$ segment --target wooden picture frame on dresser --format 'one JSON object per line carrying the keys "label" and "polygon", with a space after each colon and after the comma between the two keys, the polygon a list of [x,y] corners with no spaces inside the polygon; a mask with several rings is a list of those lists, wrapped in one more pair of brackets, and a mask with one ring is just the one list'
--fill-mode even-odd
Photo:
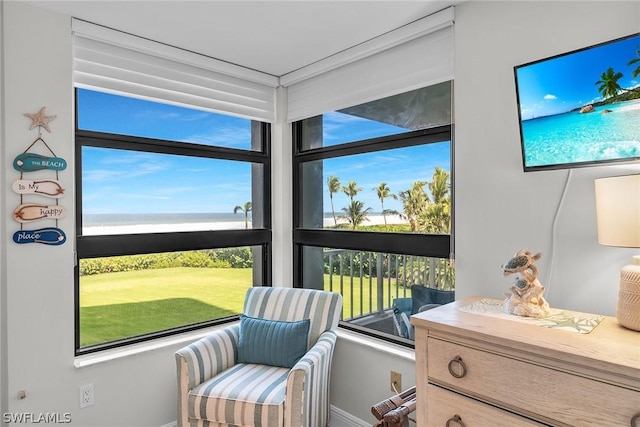
{"label": "wooden picture frame on dresser", "polygon": [[640,427],[640,333],[624,328],[613,317],[605,317],[590,333],[577,333],[461,310],[482,298],[473,297],[414,315],[410,320],[415,327],[417,422],[418,427],[444,426],[448,427],[579,426],[616,427],[627,426]]}

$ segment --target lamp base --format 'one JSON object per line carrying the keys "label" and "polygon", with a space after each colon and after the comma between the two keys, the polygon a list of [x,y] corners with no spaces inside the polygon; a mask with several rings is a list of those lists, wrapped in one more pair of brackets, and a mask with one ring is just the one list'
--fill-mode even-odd
{"label": "lamp base", "polygon": [[636,331],[640,331],[640,256],[634,256],[631,264],[624,267],[621,272],[616,315],[618,322],[625,327]]}

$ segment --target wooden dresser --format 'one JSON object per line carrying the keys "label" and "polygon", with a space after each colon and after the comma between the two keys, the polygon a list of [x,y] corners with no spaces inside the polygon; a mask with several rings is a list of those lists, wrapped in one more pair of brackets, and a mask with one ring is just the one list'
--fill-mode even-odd
{"label": "wooden dresser", "polygon": [[415,328],[417,399],[417,427],[440,426],[444,427],[553,426],[629,426],[640,427],[640,333],[622,328],[614,318],[606,317],[587,335],[459,310],[482,299],[474,297],[414,315],[411,320]]}

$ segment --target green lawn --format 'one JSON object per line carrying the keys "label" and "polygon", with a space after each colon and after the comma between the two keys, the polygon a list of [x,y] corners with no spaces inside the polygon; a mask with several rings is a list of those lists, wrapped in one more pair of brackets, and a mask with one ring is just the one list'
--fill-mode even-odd
{"label": "green lawn", "polygon": [[237,314],[241,311],[245,295],[252,282],[252,269],[216,268],[196,268],[178,267],[173,268],[127,272],[107,273],[81,277],[80,308],[80,345],[84,346],[116,340],[152,332]]}
{"label": "green lawn", "polygon": [[[252,270],[235,268],[199,268],[178,267],[162,269],[99,274],[81,277],[80,296],[80,343],[82,347],[107,342],[237,314],[241,312],[246,291],[252,284]],[[356,278],[352,287],[348,278],[344,279],[342,289],[344,297],[343,318],[347,319],[369,312],[369,300],[373,301],[373,311],[376,310],[377,287],[374,279],[371,291],[367,277],[362,284]],[[391,297],[404,296],[404,289],[398,289],[391,283]],[[384,305],[389,306],[389,285],[385,280],[384,289]],[[338,278],[334,275],[333,290],[337,292],[341,290]],[[325,289],[329,290],[329,276],[325,275]],[[360,307],[361,296],[365,306]]]}

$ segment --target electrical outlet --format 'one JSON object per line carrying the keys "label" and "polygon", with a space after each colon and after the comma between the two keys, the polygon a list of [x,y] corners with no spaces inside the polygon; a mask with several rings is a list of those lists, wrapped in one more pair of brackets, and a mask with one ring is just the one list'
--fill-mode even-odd
{"label": "electrical outlet", "polygon": [[391,371],[390,376],[390,388],[392,392],[396,393],[400,393],[402,389],[402,377],[401,373],[395,371]]}
{"label": "electrical outlet", "polygon": [[94,404],[94,393],[93,384],[86,384],[88,385],[81,386],[79,390],[80,408],[84,408],[90,406]]}

